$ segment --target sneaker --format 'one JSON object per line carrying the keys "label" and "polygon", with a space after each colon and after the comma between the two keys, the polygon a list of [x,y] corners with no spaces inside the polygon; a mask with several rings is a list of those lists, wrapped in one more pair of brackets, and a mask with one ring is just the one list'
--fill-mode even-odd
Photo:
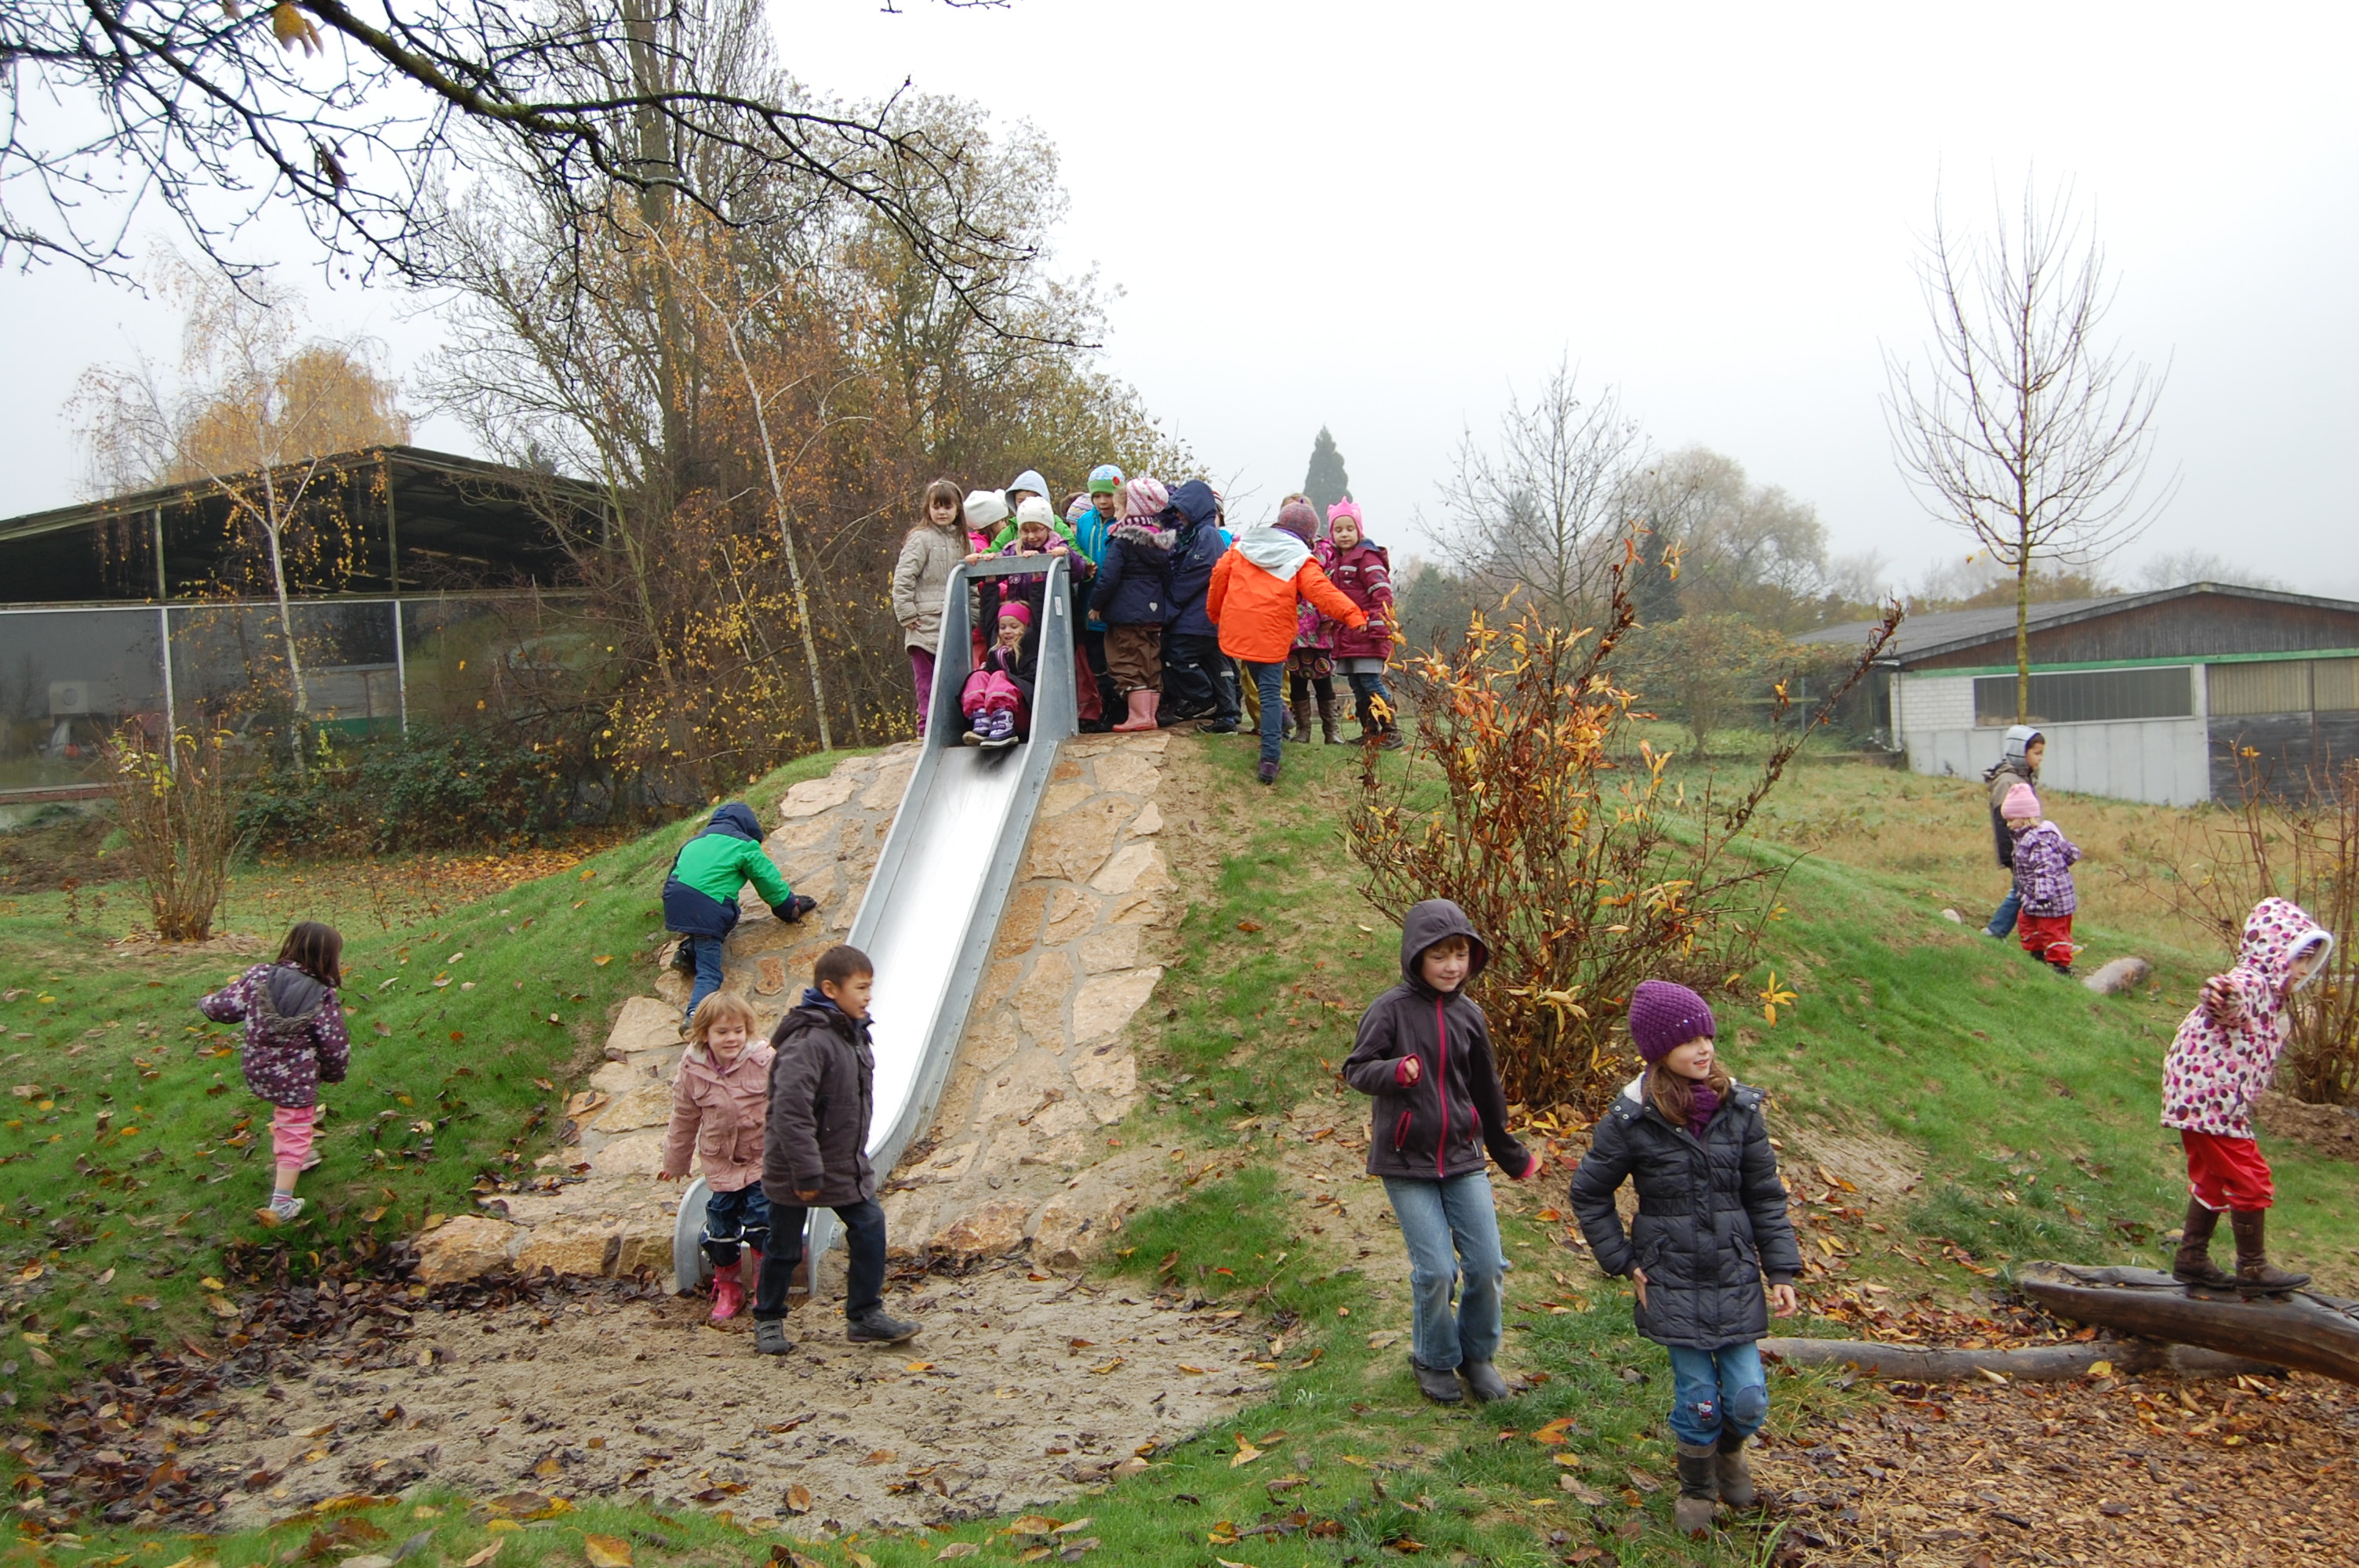
{"label": "sneaker", "polygon": [[1273,762],[1264,761],[1257,765],[1257,777],[1259,782],[1266,785],[1275,784],[1279,773],[1278,764]]}
{"label": "sneaker", "polygon": [[914,1337],[920,1332],[921,1325],[915,1323],[891,1318],[878,1307],[847,1322],[847,1338],[854,1343],[899,1344]]}
{"label": "sneaker", "polygon": [[997,749],[1013,745],[1016,740],[1014,713],[1010,710],[1001,710],[987,715],[982,727],[984,735],[983,746]]}
{"label": "sneaker", "polygon": [[273,1227],[293,1220],[301,1213],[305,1206],[305,1200],[299,1196],[274,1194],[266,1206],[256,1211],[256,1216],[266,1227]]}
{"label": "sneaker", "polygon": [[321,1164],[323,1157],[315,1148],[298,1169],[303,1172],[311,1171]]}
{"label": "sneaker", "polygon": [[981,746],[986,738],[982,729],[988,724],[988,716],[977,716],[973,721],[977,727],[967,730],[962,737],[962,744],[973,746]]}
{"label": "sneaker", "polygon": [[1233,735],[1238,732],[1238,724],[1234,719],[1215,719],[1203,724],[1199,732],[1202,734],[1223,735]]}
{"label": "sneaker", "polygon": [[795,1347],[786,1332],[783,1320],[778,1318],[757,1318],[755,1323],[754,1347],[759,1355],[784,1356],[792,1352]]}

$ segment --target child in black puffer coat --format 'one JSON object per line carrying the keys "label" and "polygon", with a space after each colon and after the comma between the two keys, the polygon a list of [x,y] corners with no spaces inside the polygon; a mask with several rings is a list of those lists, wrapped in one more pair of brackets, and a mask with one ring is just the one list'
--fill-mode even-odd
{"label": "child in black puffer coat", "polygon": [[[1716,1499],[1743,1509],[1756,1499],[1743,1449],[1766,1421],[1769,1397],[1756,1341],[1767,1336],[1771,1298],[1781,1318],[1798,1310],[1792,1283],[1802,1267],[1757,1090],[1736,1084],[1714,1057],[1714,1020],[1708,1002],[1688,988],[1650,979],[1635,988],[1628,1010],[1632,1039],[1647,1065],[1593,1128],[1592,1144],[1571,1183],[1571,1201],[1601,1270],[1635,1281],[1636,1329],[1669,1350],[1676,1387],[1669,1423],[1677,1441],[1680,1489],[1674,1518],[1682,1533],[1710,1530]],[[1625,1179],[1635,1183],[1639,1207],[1627,1235],[1617,1215],[1614,1195]]]}

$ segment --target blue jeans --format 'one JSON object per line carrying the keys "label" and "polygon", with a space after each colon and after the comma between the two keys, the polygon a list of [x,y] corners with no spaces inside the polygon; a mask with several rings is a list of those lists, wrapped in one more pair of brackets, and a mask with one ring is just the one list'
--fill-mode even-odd
{"label": "blue jeans", "polygon": [[1391,697],[1379,674],[1347,674],[1347,679],[1354,697],[1355,716],[1364,730],[1373,732],[1381,727],[1375,711],[1375,699],[1381,698],[1389,713],[1393,706]]}
{"label": "blue jeans", "polygon": [[701,1243],[716,1271],[729,1271],[738,1263],[741,1245],[766,1254],[769,1248],[770,1209],[758,1180],[735,1192],[712,1191],[709,1194]]}
{"label": "blue jeans", "polygon": [[[1384,1186],[1401,1227],[1410,1260],[1413,1308],[1413,1348],[1416,1360],[1426,1368],[1449,1371],[1465,1363],[1493,1361],[1501,1339],[1501,1281],[1505,1267],[1488,1173],[1480,1171],[1445,1180],[1385,1176]],[[1455,1314],[1451,1308],[1452,1283],[1460,1284]]]}
{"label": "blue jeans", "polygon": [[2022,901],[2019,891],[2012,886],[1985,928],[1985,934],[2002,939],[2012,932],[2017,923]]}
{"label": "blue jeans", "polygon": [[1283,660],[1276,663],[1264,664],[1246,661],[1245,667],[1253,679],[1259,698],[1260,715],[1260,762],[1273,765],[1278,764],[1282,756],[1282,731],[1286,712],[1283,687],[1286,665]]}
{"label": "blue jeans", "polygon": [[[845,1311],[848,1321],[880,1309],[886,1271],[886,1221],[881,1206],[871,1199],[835,1207],[834,1211],[844,1227],[848,1259]],[[774,1248],[766,1251],[757,1282],[752,1316],[757,1319],[780,1319],[786,1315],[788,1290],[793,1271],[802,1260],[809,1209],[780,1204],[772,1210]]]}
{"label": "blue jeans", "polygon": [[723,987],[723,955],[726,938],[719,936],[690,935],[682,937],[682,943],[693,958],[695,977],[683,1022],[692,1019],[696,1009],[704,999]]}
{"label": "blue jeans", "polygon": [[1768,1391],[1757,1342],[1745,1342],[1710,1350],[1668,1346],[1676,1390],[1669,1424],[1678,1442],[1693,1446],[1713,1445],[1726,1433],[1747,1438],[1765,1423],[1768,1408]]}

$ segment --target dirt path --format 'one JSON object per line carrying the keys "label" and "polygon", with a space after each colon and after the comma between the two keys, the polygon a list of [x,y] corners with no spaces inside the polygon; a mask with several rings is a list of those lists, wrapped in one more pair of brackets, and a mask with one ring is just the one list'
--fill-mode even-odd
{"label": "dirt path", "polygon": [[694,1299],[634,1299],[630,1287],[611,1281],[568,1281],[534,1301],[502,1307],[423,1306],[397,1340],[356,1318],[308,1352],[310,1373],[243,1392],[203,1449],[204,1464],[261,1482],[223,1498],[222,1524],[255,1525],[328,1497],[430,1481],[484,1497],[526,1488],[574,1497],[613,1495],[731,1509],[741,1519],[842,1525],[909,1525],[1045,1503],[1145,1451],[1187,1435],[1267,1387],[1234,1312],[1187,1311],[1124,1286],[1042,1275],[1020,1261],[1001,1261],[962,1278],[928,1279],[895,1305],[927,1325],[919,1340],[891,1348],[845,1344],[840,1317],[805,1307],[788,1319],[798,1349],[777,1361],[755,1356],[745,1319],[716,1328]]}

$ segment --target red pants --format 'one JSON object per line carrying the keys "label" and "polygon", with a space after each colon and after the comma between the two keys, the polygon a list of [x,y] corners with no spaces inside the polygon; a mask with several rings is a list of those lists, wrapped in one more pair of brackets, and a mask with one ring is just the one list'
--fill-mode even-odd
{"label": "red pants", "polygon": [[2021,946],[2026,952],[2060,968],[2069,966],[2075,951],[2071,939],[2072,915],[2042,916],[2025,912],[2018,915],[2018,934]]}
{"label": "red pants", "polygon": [[2188,1164],[2190,1192],[2196,1200],[2211,1210],[2265,1210],[2273,1205],[2274,1190],[2271,1170],[2254,1140],[2225,1137],[2190,1130],[2180,1130]]}

